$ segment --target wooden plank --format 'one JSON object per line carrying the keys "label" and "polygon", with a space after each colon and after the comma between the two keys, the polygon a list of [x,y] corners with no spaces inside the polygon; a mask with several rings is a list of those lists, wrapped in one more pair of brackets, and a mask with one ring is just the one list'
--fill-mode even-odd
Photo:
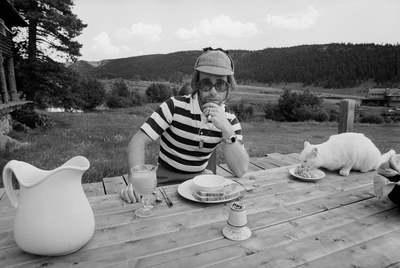
{"label": "wooden plank", "polygon": [[[332,184],[334,189],[343,190],[346,188],[367,183],[371,183],[372,179],[368,180],[372,173],[353,173],[350,177],[346,178],[330,172],[326,172],[326,178],[318,183],[307,183],[298,181],[292,178],[288,173],[288,167],[283,167],[272,169],[259,171],[247,174],[239,180],[244,184],[254,186],[256,189],[247,195],[256,196],[265,196],[267,193],[277,195],[284,192],[289,192],[295,190],[309,189],[310,192],[315,188],[319,189],[330,188]],[[118,211],[125,211],[131,209],[130,205],[121,200],[118,193],[109,197],[108,195],[99,197],[88,197],[95,213],[110,213]],[[177,193],[177,189],[178,185],[171,185],[165,188],[169,196],[174,203],[182,203],[183,199]],[[1,217],[9,217],[15,215],[15,210],[8,207],[0,207]]]}
{"label": "wooden plank", "polygon": [[122,189],[126,186],[126,183],[122,176],[115,176],[117,177],[103,178],[103,182],[106,194],[115,194],[120,193]]}
{"label": "wooden plank", "polygon": [[103,185],[103,182],[98,182],[94,183],[90,183],[82,184],[82,186],[87,197],[88,196],[95,196],[104,195],[105,193],[105,189]]}
{"label": "wooden plank", "polygon": [[268,169],[275,168],[280,166],[282,166],[275,163],[277,162],[269,160],[272,158],[265,157],[262,157],[258,158],[251,158],[251,160],[250,160],[252,164],[257,166],[263,169]]}
{"label": "wooden plank", "polygon": [[4,188],[0,188],[0,199],[1,201],[4,197],[5,199],[5,189]]}
{"label": "wooden plank", "polygon": [[300,157],[300,154],[298,153],[289,153],[291,154],[286,154],[287,157],[293,159],[293,164],[300,163],[302,161]]}
{"label": "wooden plank", "polygon": [[[264,169],[250,162],[248,166],[248,168],[247,172],[252,172],[261,170]],[[219,167],[223,169],[228,172],[228,173],[233,174],[230,170],[227,164],[223,163],[225,164],[219,164]]]}
{"label": "wooden plank", "polygon": [[251,248],[253,254],[239,258],[231,259],[225,262],[218,263],[215,267],[242,267],[246,266],[255,267],[294,267],[325,256],[368,241],[390,233],[394,231],[399,231],[400,227],[398,223],[400,216],[396,208],[372,215],[329,230],[324,230],[323,232],[300,239],[292,239],[291,243],[272,247],[267,249],[257,246]]}
{"label": "wooden plank", "polygon": [[206,244],[199,244],[188,247],[178,249],[174,251],[142,258],[137,262],[139,267],[155,266],[169,267],[206,266],[213,263],[218,263],[227,259],[238,258],[243,257],[254,251],[255,247],[263,250],[283,244],[287,245],[298,239],[317,235],[322,232],[337,228],[340,226],[362,219],[393,207],[394,206],[388,204],[384,205],[376,204],[378,203],[370,199],[359,202],[350,204],[345,207],[341,207],[316,214],[307,215],[307,216],[270,226],[269,228],[259,229],[253,231],[253,238],[240,244],[228,241],[224,239],[212,241]]}
{"label": "wooden plank", "polygon": [[230,170],[226,170],[222,167],[218,165],[216,168],[216,174],[219,175],[226,177],[227,176],[232,176],[232,174]]}
{"label": "wooden plank", "polygon": [[[84,268],[88,264],[101,262],[103,265],[122,261],[129,258],[133,259],[143,256],[148,256],[158,253],[158,254],[171,252],[171,249],[185,249],[189,246],[201,243],[207,245],[211,242],[217,240],[222,241],[222,244],[232,242],[222,238],[221,229],[226,225],[226,219],[211,224],[196,226],[193,228],[187,228],[179,224],[176,227],[174,232],[166,232],[153,236],[146,236],[146,230],[136,224],[130,228],[131,232],[120,234],[126,239],[116,244],[115,231],[109,238],[108,245],[93,247],[89,245],[77,252],[71,255],[54,258],[48,258],[32,259],[31,255],[23,254],[16,248],[10,248],[6,251],[0,250],[0,259],[5,260],[3,264],[18,263],[25,263],[28,265],[34,263],[39,263],[44,266],[46,263],[59,264],[72,263],[81,264]],[[252,229],[260,229],[264,226],[274,226],[283,221],[287,222],[304,216],[314,214],[318,211],[325,211],[326,206],[332,208],[353,203],[359,200],[372,195],[365,193],[365,188],[360,192],[353,189],[351,191],[337,193],[331,199],[320,198],[303,203],[287,206],[280,206],[259,216],[255,219],[249,219],[253,224]],[[149,226],[155,222],[143,220],[143,225]],[[157,220],[162,224],[169,224],[167,220],[163,221]],[[106,230],[96,232],[95,238]],[[214,217],[212,212],[210,218]],[[201,217],[208,217],[206,214]],[[137,233],[132,232],[137,229]]]}
{"label": "wooden plank", "polygon": [[275,161],[275,163],[280,165],[281,166],[297,164],[299,162],[296,160],[292,159],[292,158],[287,156],[283,154],[277,153],[271,153],[267,155],[268,156],[266,157],[271,159],[271,161]]}
{"label": "wooden plank", "polygon": [[314,267],[318,268],[322,267],[326,268],[347,267],[351,268],[358,267],[369,267],[373,268],[378,267],[399,267],[400,261],[399,251],[400,243],[400,231],[395,231],[379,237],[334,253],[296,267]]}
{"label": "wooden plank", "polygon": [[354,127],[354,122],[355,104],[355,100],[349,99],[345,99],[340,102],[340,112],[339,116],[338,133],[348,132],[352,132]]}

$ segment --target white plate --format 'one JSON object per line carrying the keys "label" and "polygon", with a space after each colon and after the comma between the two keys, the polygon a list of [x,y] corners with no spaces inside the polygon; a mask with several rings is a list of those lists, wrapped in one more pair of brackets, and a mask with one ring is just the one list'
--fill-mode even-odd
{"label": "white plate", "polygon": [[[222,200],[206,201],[201,201],[197,199],[194,197],[192,188],[193,184],[192,179],[188,180],[187,180],[179,185],[177,190],[180,195],[185,198],[189,200],[201,203],[221,203],[228,202],[237,198],[239,197],[237,196],[235,196],[229,199]],[[235,183],[235,182],[229,179],[226,179],[226,184],[228,184]]]}
{"label": "white plate", "polygon": [[309,171],[312,173],[313,177],[309,178],[306,178],[295,173],[295,171],[297,167],[293,167],[295,168],[290,168],[289,171],[290,174],[298,179],[305,181],[317,181],[325,177],[325,173],[321,170],[320,169],[316,169]]}

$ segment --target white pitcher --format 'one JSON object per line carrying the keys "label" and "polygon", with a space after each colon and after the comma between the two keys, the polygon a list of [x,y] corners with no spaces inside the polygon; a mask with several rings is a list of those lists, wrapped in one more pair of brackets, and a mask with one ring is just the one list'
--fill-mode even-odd
{"label": "white pitcher", "polygon": [[[81,182],[82,175],[90,166],[89,160],[82,156],[76,156],[60,167],[50,171],[42,170],[22,161],[11,160],[5,166],[2,173],[4,186],[11,203],[17,210],[14,225],[14,239],[18,246],[23,250],[30,253],[42,255],[63,255],[71,253],[79,249],[87,243],[94,234],[95,226],[94,214],[82,187]],[[19,198],[12,187],[12,173],[14,173],[20,185]]]}

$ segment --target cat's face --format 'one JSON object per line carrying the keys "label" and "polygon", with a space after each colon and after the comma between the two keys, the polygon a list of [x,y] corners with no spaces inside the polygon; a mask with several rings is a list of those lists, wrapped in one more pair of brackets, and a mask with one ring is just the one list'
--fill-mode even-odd
{"label": "cat's face", "polygon": [[302,152],[300,153],[300,157],[303,162],[302,164],[306,167],[310,168],[311,169],[317,168],[320,166],[319,161],[318,153],[318,149],[312,145],[307,141],[305,141],[304,144],[304,148]]}

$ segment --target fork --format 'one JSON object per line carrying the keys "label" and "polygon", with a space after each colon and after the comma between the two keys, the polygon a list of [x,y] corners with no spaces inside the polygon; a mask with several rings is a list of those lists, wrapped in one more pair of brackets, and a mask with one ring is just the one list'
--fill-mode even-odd
{"label": "fork", "polygon": [[255,188],[254,186],[250,185],[249,186],[244,184],[243,183],[238,181],[239,180],[233,179],[231,177],[231,180],[237,183],[243,187],[246,191],[247,192],[253,191]]}

